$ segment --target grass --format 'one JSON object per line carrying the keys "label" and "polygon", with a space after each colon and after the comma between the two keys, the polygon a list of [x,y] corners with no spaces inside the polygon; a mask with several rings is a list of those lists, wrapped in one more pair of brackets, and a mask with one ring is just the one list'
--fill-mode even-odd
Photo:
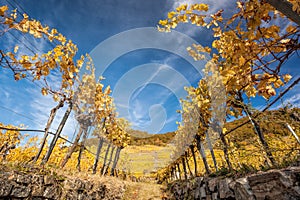
{"label": "grass", "polygon": [[161,200],[164,195],[165,197],[165,195],[162,191],[164,190],[165,186],[151,183],[141,183],[127,182],[126,185],[126,189],[125,194],[123,200],[130,200],[134,199],[143,200]]}

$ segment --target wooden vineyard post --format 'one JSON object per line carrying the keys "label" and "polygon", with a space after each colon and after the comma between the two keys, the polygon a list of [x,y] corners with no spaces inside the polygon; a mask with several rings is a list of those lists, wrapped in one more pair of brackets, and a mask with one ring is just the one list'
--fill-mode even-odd
{"label": "wooden vineyard post", "polygon": [[113,146],[111,150],[109,159],[107,164],[102,175],[105,175],[106,174],[109,167],[112,161],[113,154],[115,149],[115,146]]}
{"label": "wooden vineyard post", "polygon": [[292,134],[295,138],[300,145],[300,141],[299,138],[292,128],[287,122],[286,125]]}
{"label": "wooden vineyard post", "polygon": [[47,140],[49,130],[55,117],[58,110],[62,107],[63,107],[64,103],[64,101],[62,100],[60,100],[57,106],[52,109],[45,128],[45,132],[43,138],[42,137],[42,142],[38,151],[38,152],[33,161],[35,163],[39,158],[42,152]]}
{"label": "wooden vineyard post", "polygon": [[185,155],[185,160],[187,167],[189,171],[190,176],[193,177],[194,176],[191,170],[188,158],[188,153],[186,150]]}
{"label": "wooden vineyard post", "polygon": [[219,131],[220,138],[223,145],[223,150],[225,159],[229,169],[231,172],[233,169],[229,158],[228,149],[228,145],[226,141],[225,137],[222,131]]}
{"label": "wooden vineyard post", "polygon": [[197,176],[197,172],[198,174],[197,169],[197,162],[195,153],[194,148],[195,146],[194,145],[190,145],[190,148],[192,155],[194,163],[194,171],[195,169],[194,173],[196,177]]}
{"label": "wooden vineyard post", "polygon": [[171,182],[172,181],[177,178],[175,177],[174,172],[174,168],[172,166],[170,172],[171,176],[170,174],[171,178]]}
{"label": "wooden vineyard post", "polygon": [[84,129],[81,125],[79,131],[80,132],[78,132],[74,142],[70,148],[69,146],[69,150],[68,152],[64,158],[64,159],[61,164],[61,168],[65,167],[65,166],[70,158],[71,158],[72,153],[74,152],[76,147],[77,147],[78,143],[78,142],[80,139],[82,134],[85,130],[85,127]]}
{"label": "wooden vineyard post", "polygon": [[[99,132],[99,141],[96,154],[95,157],[95,159],[93,167],[93,174],[97,173],[96,172],[96,171],[98,164],[99,158],[101,151],[101,150],[103,146],[104,140],[103,136],[102,138]],[[99,131],[102,131],[104,129],[106,121],[106,117],[105,117],[102,124],[102,129]]]}
{"label": "wooden vineyard post", "polygon": [[184,174],[184,177],[186,181],[187,179],[187,173],[185,159],[183,155],[181,158]]}
{"label": "wooden vineyard post", "polygon": [[69,102],[69,106],[66,111],[60,124],[59,125],[59,126],[52,140],[48,150],[44,158],[43,159],[41,164],[43,165],[47,163],[55,146],[58,139],[59,138],[61,133],[68,118],[72,110],[72,106],[73,106],[72,102]]}
{"label": "wooden vineyard post", "polygon": [[218,171],[217,163],[213,148],[211,141],[210,136],[208,132],[209,131],[205,131],[207,144],[208,144],[208,147],[210,151],[214,165],[216,171]]}
{"label": "wooden vineyard post", "polygon": [[179,163],[175,164],[177,165],[178,175],[178,176],[181,181],[181,175],[180,164]]}
{"label": "wooden vineyard post", "polygon": [[203,163],[205,167],[206,173],[208,174],[212,173],[211,172],[208,165],[204,149],[201,139],[202,138],[198,135],[196,135],[196,136],[197,148],[201,156]]}
{"label": "wooden vineyard post", "polygon": [[88,130],[86,130],[83,135],[83,138],[81,143],[79,152],[78,157],[77,164],[76,168],[77,166],[78,171],[81,171],[81,168],[80,167],[82,154],[85,148],[85,142],[87,138],[88,132]]}
{"label": "wooden vineyard post", "polygon": [[110,142],[106,150],[105,156],[103,161],[103,165],[101,169],[101,175],[105,174],[104,173],[104,170],[106,166],[106,162],[108,155],[111,145],[111,144]]}
{"label": "wooden vineyard post", "polygon": [[101,137],[100,136],[99,141],[96,154],[95,159],[95,161],[93,167],[93,174],[97,173],[96,172],[97,167],[99,159],[99,157],[101,152],[102,146],[103,148],[104,139],[105,138]]}
{"label": "wooden vineyard post", "polygon": [[113,176],[114,174],[115,168],[116,170],[117,163],[119,159],[121,150],[122,148],[121,147],[117,147],[116,153],[115,156],[111,170],[111,171],[110,175]]}
{"label": "wooden vineyard post", "polygon": [[244,110],[250,121],[254,128],[255,133],[257,134],[265,152],[266,152],[267,157],[270,161],[272,165],[276,165],[276,162],[269,147],[269,146],[264,137],[264,135],[260,128],[259,124],[256,121],[252,116],[252,115],[247,106],[243,105]]}
{"label": "wooden vineyard post", "polygon": [[77,121],[78,121],[80,125],[80,129],[76,136],[76,137],[71,147],[70,147],[68,152],[64,158],[64,159],[61,164],[61,168],[63,168],[71,157],[73,153],[78,145],[80,139],[83,133],[86,134],[87,134],[88,129],[92,124],[92,117],[88,115],[80,114],[77,117]]}

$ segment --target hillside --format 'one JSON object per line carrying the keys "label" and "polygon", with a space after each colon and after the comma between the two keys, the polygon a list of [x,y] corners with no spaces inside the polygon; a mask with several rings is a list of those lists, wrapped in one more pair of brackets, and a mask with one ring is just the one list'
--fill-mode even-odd
{"label": "hillside", "polygon": [[140,146],[145,145],[151,145],[164,146],[169,143],[174,136],[175,136],[175,132],[168,132],[163,134],[158,134],[152,135],[154,134],[148,134],[148,137],[141,137],[131,136],[131,140],[130,145]]}
{"label": "hillside", "polygon": [[[263,133],[270,136],[281,136],[283,137],[291,134],[287,128],[286,123],[288,123],[298,134],[300,130],[300,108],[295,108],[289,109],[285,108],[281,108],[277,110],[266,111],[262,113],[257,117],[257,121],[260,125]],[[252,124],[249,121],[247,124],[237,129],[230,133],[229,138],[234,142],[241,142],[250,139],[255,135]],[[249,120],[247,117],[243,117],[243,118],[235,120],[231,122],[226,123],[224,127],[229,131]],[[259,113],[254,113],[257,114]]]}
{"label": "hillside", "polygon": [[[257,117],[257,121],[260,125],[263,132],[267,135],[286,136],[291,133],[287,130],[286,122],[293,127],[293,129],[299,132],[300,128],[300,108],[286,109],[282,108],[277,110],[266,111],[262,113]],[[128,132],[131,136],[130,145],[133,146],[151,145],[160,146],[164,146],[169,143],[174,136],[175,136],[175,132],[169,132],[161,134],[151,134],[144,131],[134,130],[132,129]],[[251,138],[255,135],[252,124],[249,121],[248,123],[230,133],[229,137],[232,142],[241,142]],[[224,127],[229,131],[248,121],[248,117],[244,117],[230,122],[225,123]],[[97,138],[90,138],[86,141],[86,145],[89,146],[97,145]]]}
{"label": "hillside", "polygon": [[[299,148],[296,140],[292,134],[287,128],[286,123],[288,123],[299,136],[300,132],[300,121],[298,116],[300,116],[300,108],[294,108],[292,109],[283,109],[267,111],[259,115],[256,120],[259,123],[267,141],[274,156],[277,161],[282,167],[287,166],[297,158]],[[253,171],[265,168],[265,159],[257,136],[254,131],[252,124],[248,122],[248,123],[233,131],[225,136],[228,142],[230,155],[230,160],[233,165],[234,169],[240,169],[245,170],[245,172]],[[160,162],[163,162],[163,158],[169,158],[170,151],[160,149],[171,140],[175,133],[168,133],[166,134],[160,134],[147,138],[133,138],[133,141],[130,146],[124,149],[124,152],[128,158],[132,160],[131,171],[138,176],[142,174],[142,170],[139,169],[147,165],[149,170],[154,169],[153,164],[153,154],[161,157]],[[218,139],[214,144],[214,150],[218,165],[222,168],[227,166],[225,165],[223,149],[220,141]],[[229,131],[239,126],[248,120],[247,116],[227,123],[223,126]],[[212,158],[210,152],[206,143],[204,141],[204,145],[207,159],[212,171],[214,171]],[[198,171],[199,175],[204,174],[205,170],[201,158],[197,155]],[[189,162],[191,170],[194,171],[194,165],[191,158]],[[166,141],[166,143],[154,142],[157,141]]]}
{"label": "hillside", "polygon": [[[123,170],[128,171],[137,177],[145,175],[156,170],[158,166],[162,167],[163,163],[170,159],[170,153],[172,150],[167,148],[166,146],[174,136],[174,132],[153,135],[142,131],[135,130],[131,130],[131,138],[130,145],[122,150],[120,161],[118,166]],[[294,130],[298,135],[300,132],[300,119],[299,121],[300,112],[300,108],[294,108],[292,109],[283,109],[268,111],[260,114],[257,119],[268,143],[279,163],[289,163],[294,156],[296,156],[298,151],[294,151],[291,155],[289,151],[298,149],[296,140],[286,126],[287,122]],[[252,124],[248,122],[248,123],[230,133],[226,136],[229,146],[231,157],[231,161],[236,169],[242,168],[246,165],[256,169],[263,165],[264,160],[261,153],[261,148],[256,135],[254,132]],[[221,142],[217,140],[214,145],[214,148],[217,160],[220,166],[224,166],[223,153]],[[229,131],[248,121],[248,118],[245,117],[226,123],[224,127]],[[94,152],[96,152],[98,138],[91,138],[87,140],[86,145]],[[213,167],[212,159],[206,144],[204,143],[209,164]],[[200,174],[204,173],[204,169],[200,158],[196,158],[199,165]],[[101,156],[104,157],[106,151],[102,151]],[[190,159],[191,168],[193,169],[193,163]],[[103,148],[106,149],[106,144]]]}
{"label": "hillside", "polygon": [[[285,108],[281,108],[278,110],[265,111],[264,113],[260,113],[256,120],[260,125],[262,130],[266,135],[285,136],[291,134],[288,130],[286,124],[287,123],[292,126],[295,131],[299,133],[300,129],[300,108],[295,108],[289,109]],[[153,135],[146,132],[135,130],[133,130],[129,133],[133,133],[131,136],[131,141],[130,145],[136,146],[147,145],[152,145],[163,146],[167,144],[174,136],[176,132],[170,132],[162,134],[157,134]],[[252,124],[249,121],[248,123],[230,133],[228,138],[233,142],[241,142],[251,138],[255,135]],[[235,128],[249,120],[247,117],[244,117],[230,122],[225,123],[224,127],[229,131]],[[259,113],[256,111],[255,115]]]}

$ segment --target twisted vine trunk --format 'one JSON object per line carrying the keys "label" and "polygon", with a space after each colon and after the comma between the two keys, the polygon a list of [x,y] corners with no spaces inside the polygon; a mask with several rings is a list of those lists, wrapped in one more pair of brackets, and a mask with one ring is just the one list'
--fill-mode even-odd
{"label": "twisted vine trunk", "polygon": [[[96,171],[98,164],[100,153],[103,146],[104,140],[104,138],[100,136],[98,137],[100,137],[99,140],[99,141],[96,154],[95,157],[95,159],[93,167],[93,174],[97,173],[96,172]],[[106,117],[105,117],[102,124],[102,127],[101,132],[104,129],[106,121]],[[100,133],[98,134],[100,135]]]}
{"label": "twisted vine trunk", "polygon": [[213,146],[211,142],[210,136],[207,130],[206,132],[206,139],[208,146],[209,149],[211,154],[214,165],[216,171],[218,171],[217,163],[215,155],[213,148]]}
{"label": "twisted vine trunk", "polygon": [[109,159],[107,165],[106,165],[102,174],[104,176],[106,174],[109,167],[112,161],[113,154],[115,149],[115,146],[113,146],[111,150]]}
{"label": "twisted vine trunk", "polygon": [[242,96],[241,92],[237,92],[239,93],[236,93],[236,100],[238,101],[231,102],[235,105],[234,106],[241,108],[246,114],[253,127],[254,131],[258,137],[263,149],[266,154],[266,159],[268,165],[270,161],[271,166],[272,165],[276,165],[276,162],[274,158],[267,142],[265,139],[263,132],[261,130],[259,123],[256,121],[248,107],[244,102]]}
{"label": "twisted vine trunk", "polygon": [[206,157],[203,145],[201,139],[202,138],[198,135],[196,135],[195,140],[196,138],[197,148],[201,156],[203,163],[205,167],[206,173],[209,174],[211,173]]}
{"label": "twisted vine trunk", "polygon": [[229,169],[231,171],[233,170],[230,160],[228,150],[228,145],[224,135],[221,130],[219,133],[221,141],[223,145],[223,150],[225,159]]}
{"label": "twisted vine trunk", "polygon": [[185,160],[187,167],[189,171],[190,176],[193,177],[194,176],[191,170],[188,158],[188,154],[186,150],[185,155]]}
{"label": "twisted vine trunk", "polygon": [[271,163],[272,165],[276,165],[276,162],[274,158],[267,142],[265,139],[263,132],[261,130],[260,126],[257,122],[253,117],[252,114],[247,107],[248,106],[243,106],[246,113],[250,121],[254,128],[255,133],[257,134],[265,152],[266,152],[267,157]]}
{"label": "twisted vine trunk", "polygon": [[181,160],[182,158],[182,163],[183,167],[184,175],[185,180],[187,180],[187,173],[185,159],[183,155],[182,157]]}
{"label": "twisted vine trunk", "polygon": [[116,152],[115,156],[111,170],[111,171],[110,175],[113,176],[118,162],[120,156],[121,148],[119,147],[118,146]]}
{"label": "twisted vine trunk", "polygon": [[103,148],[104,138],[100,137],[99,140],[99,141],[96,154],[94,163],[93,168],[93,174],[95,174],[97,169],[99,158],[101,152],[102,146]]}
{"label": "twisted vine trunk", "polygon": [[174,171],[174,167],[172,167],[171,170],[170,174],[171,178],[171,181],[176,180],[176,176]]}
{"label": "twisted vine trunk", "polygon": [[82,141],[81,143],[79,152],[78,157],[76,169],[77,167],[78,171],[81,171],[81,168],[80,167],[82,154],[85,148],[85,142],[87,138],[88,132],[88,130],[86,130],[83,135]]}
{"label": "twisted vine trunk", "polygon": [[41,164],[43,165],[47,163],[57,142],[58,138],[59,138],[62,131],[69,116],[72,110],[72,106],[73,106],[72,102],[69,102],[69,106],[66,111],[60,124],[59,125],[59,126],[51,142],[48,150],[44,158],[43,159]]}
{"label": "twisted vine trunk", "polygon": [[112,144],[109,144],[106,150],[105,156],[103,161],[103,165],[101,169],[101,176],[103,174],[106,166],[106,163],[108,155],[111,145]]}
{"label": "twisted vine trunk", "polygon": [[43,150],[47,140],[49,130],[52,124],[58,110],[63,107],[64,103],[64,100],[60,100],[57,106],[52,109],[45,128],[45,132],[43,138],[42,137],[42,142],[39,148],[38,152],[34,158],[33,162],[35,163],[39,158]]}
{"label": "twisted vine trunk", "polygon": [[16,147],[16,145],[14,144],[10,144],[6,141],[2,146],[0,149],[0,156],[2,156],[2,159],[5,160],[7,155],[8,155],[9,150],[17,148]]}
{"label": "twisted vine trunk", "polygon": [[68,161],[71,157],[73,153],[75,150],[75,149],[78,145],[78,143],[81,137],[83,132],[85,132],[87,128],[86,127],[82,127],[82,125],[81,125],[76,137],[71,147],[70,147],[68,152],[64,158],[60,166],[62,167],[60,168],[64,168]]}
{"label": "twisted vine trunk", "polygon": [[175,164],[177,165],[178,173],[178,178],[181,179],[181,172],[179,163]]}
{"label": "twisted vine trunk", "polygon": [[196,177],[198,172],[197,169],[197,162],[195,153],[194,148],[195,146],[194,145],[190,145],[190,148],[192,155],[194,163],[194,173]]}

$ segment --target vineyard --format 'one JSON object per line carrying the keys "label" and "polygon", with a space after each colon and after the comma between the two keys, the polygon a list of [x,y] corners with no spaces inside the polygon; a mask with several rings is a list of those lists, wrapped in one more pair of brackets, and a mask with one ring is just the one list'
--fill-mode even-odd
{"label": "vineyard", "polygon": [[[89,54],[81,55],[81,50],[67,37],[54,28],[50,27],[28,15],[16,1],[7,1],[7,5],[0,5],[0,40],[7,37],[13,38],[7,46],[5,38],[0,43],[0,65],[3,76],[11,76],[20,85],[26,81],[34,85],[45,99],[50,96],[55,105],[50,109],[43,129],[31,128],[21,122],[14,126],[16,119],[9,119],[12,124],[0,122],[0,174],[5,171],[33,169],[82,178],[86,176],[106,178],[110,176],[117,177],[118,188],[122,188],[123,181],[140,182],[145,183],[131,185],[124,193],[126,199],[130,199],[137,195],[142,199],[142,192],[149,193],[148,186],[159,193],[161,188],[168,184],[177,184],[179,180],[193,180],[200,177],[223,177],[238,178],[261,171],[299,166],[300,156],[300,108],[292,103],[283,102],[285,97],[295,90],[295,98],[300,97],[297,91],[300,78],[297,73],[290,73],[297,68],[286,68],[292,65],[299,65],[300,13],[300,2],[293,0],[283,1],[279,0],[251,1],[236,1],[235,11],[229,15],[223,9],[211,11],[209,5],[204,3],[182,4],[167,14],[167,18],[158,21],[157,31],[167,35],[186,24],[211,31],[213,38],[207,45],[193,44],[184,48],[190,57],[196,62],[204,62],[202,77],[197,78],[197,84],[191,84],[184,88],[186,96],[179,99],[181,121],[177,122],[176,131],[158,134],[152,134],[145,131],[134,130],[131,121],[118,113],[118,103],[113,98],[114,88],[106,84],[105,78],[97,73],[98,67]],[[76,126],[75,130],[64,135],[70,120]],[[47,48],[42,50],[37,47],[37,43],[45,43]],[[4,105],[0,107],[8,112],[13,110]],[[168,199],[167,194],[161,194],[161,199]],[[260,106],[254,106],[258,101]]]}

